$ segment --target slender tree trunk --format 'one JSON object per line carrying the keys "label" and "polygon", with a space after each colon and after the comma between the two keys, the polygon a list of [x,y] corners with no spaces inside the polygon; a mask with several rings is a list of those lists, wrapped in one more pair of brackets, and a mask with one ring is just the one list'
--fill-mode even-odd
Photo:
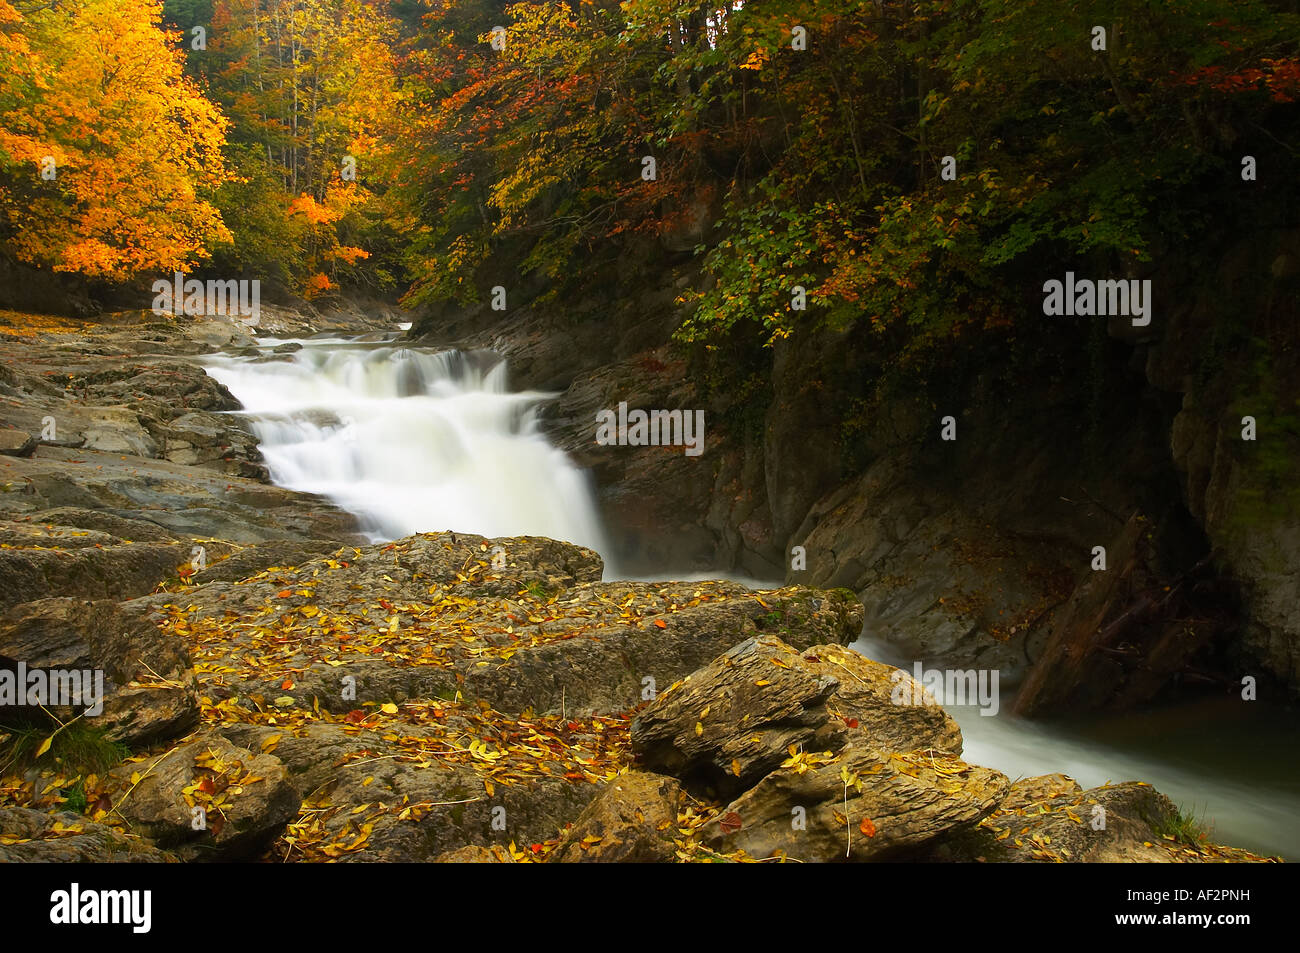
{"label": "slender tree trunk", "polygon": [[830,66],[828,70],[838,100],[844,113],[857,171],[863,199],[867,199],[869,195],[862,155],[862,150],[858,141],[856,117],[851,100],[851,96],[847,95],[841,85],[834,67]]}
{"label": "slender tree trunk", "polygon": [[925,165],[928,152],[928,138],[925,120],[925,103],[927,92],[928,73],[925,58],[928,54],[928,46],[924,41],[928,40],[928,24],[921,23],[922,51],[921,58],[918,63],[917,85],[918,159],[918,185],[925,182]]}
{"label": "slender tree trunk", "polygon": [[263,140],[268,168],[271,166],[273,159],[271,142],[265,131],[269,126],[266,113],[266,99],[262,58],[262,40],[260,10],[260,0],[254,0],[252,7],[254,34],[254,52],[256,83],[258,91],[258,112],[263,130]]}

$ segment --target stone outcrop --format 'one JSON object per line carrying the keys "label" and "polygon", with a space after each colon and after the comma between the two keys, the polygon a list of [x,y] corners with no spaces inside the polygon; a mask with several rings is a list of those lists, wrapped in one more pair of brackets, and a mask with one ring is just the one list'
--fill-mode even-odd
{"label": "stone outcrop", "polygon": [[[632,745],[639,764],[679,777],[699,791],[729,802],[705,828],[704,841],[724,854],[739,851],[756,858],[782,856],[798,860],[881,859],[902,854],[969,827],[994,810],[1010,786],[1000,773],[965,764],[957,757],[962,743],[957,727],[922,691],[923,705],[911,705],[916,688],[907,674],[868,660],[841,646],[816,646],[799,652],[771,635],[740,644],[659,697],[632,725]],[[894,697],[907,698],[907,705],[894,704]]]}
{"label": "stone outcrop", "polygon": [[706,829],[706,842],[722,852],[741,850],[755,859],[777,856],[806,861],[870,861],[896,858],[969,828],[994,811],[1010,789],[1008,779],[999,772],[966,763],[951,754],[929,750],[902,752],[877,749],[859,730],[850,730],[846,743],[838,751],[820,756],[813,750],[797,753],[730,804]]}
{"label": "stone outcrop", "polygon": [[[955,723],[907,673],[872,661],[840,645],[819,645],[798,651],[772,635],[745,641],[664,693],[633,723],[633,750],[640,762],[657,771],[679,776],[728,796],[747,790],[787,759],[791,748],[814,750],[840,749],[850,731],[857,731],[882,750],[961,750],[961,734]],[[909,700],[918,695],[929,704],[900,706],[891,701],[896,693]]]}
{"label": "stone outcrop", "polygon": [[126,835],[111,827],[91,821],[81,815],[70,812],[46,812],[19,807],[0,807],[0,863],[162,863],[176,860],[173,856],[152,846],[141,837]]}
{"label": "stone outcrop", "polygon": [[[37,669],[103,673],[103,711],[97,716],[86,715],[89,723],[101,729],[108,739],[132,745],[180,735],[198,722],[197,684],[187,645],[171,638],[141,616],[122,609],[111,601],[89,602],[68,598],[49,598],[17,605],[0,617],[0,665],[14,671],[20,662],[30,671]],[[81,713],[82,709],[63,706],[51,709],[63,722]],[[90,686],[83,685],[83,696]]]}
{"label": "stone outcrop", "polygon": [[548,862],[663,863],[676,861],[675,837],[682,794],[679,783],[671,777],[636,771],[631,771],[614,779],[588,806],[565,833],[553,852],[547,857]]}
{"label": "stone outcrop", "polygon": [[[916,860],[939,862],[1067,863],[1197,863],[1205,858],[1206,838],[1189,835],[1189,826],[1172,802],[1149,785],[1139,782],[1105,785],[1085,790],[1070,777],[1058,774],[1018,780],[998,807],[975,828],[915,856]],[[1221,860],[1253,860],[1251,854],[1231,848],[1214,847]]]}
{"label": "stone outcrop", "polygon": [[[367,616],[377,629],[395,623],[405,638],[420,638],[425,626],[417,607],[442,600],[477,600],[480,624],[503,630],[482,642],[498,651],[427,660],[357,658],[345,668],[306,658],[295,673],[294,703],[345,712],[357,707],[338,690],[343,675],[355,678],[357,698],[381,703],[463,694],[504,711],[622,711],[640,702],[648,685],[664,686],[705,664],[735,644],[768,629],[784,630],[793,643],[849,642],[861,631],[857,602],[849,594],[792,588],[757,599],[740,584],[599,583],[603,563],[592,550],[531,536],[492,540],[470,534],[415,535],[393,543],[353,548],[233,582],[211,582],[185,591],[184,604],[189,622],[212,622],[232,612],[253,616],[298,611],[306,607],[351,606],[349,613]],[[222,692],[274,697],[285,694],[264,681],[246,681],[230,673]],[[161,593],[132,602],[162,620],[178,597]],[[325,652],[330,635],[315,626],[303,634],[303,650]],[[260,637],[252,629],[231,631],[230,654]],[[503,566],[493,567],[493,549],[502,550]],[[635,615],[620,608],[634,602]]]}
{"label": "stone outcrop", "polygon": [[825,703],[840,685],[834,677],[805,671],[793,662],[799,654],[772,636],[759,640],[746,640],[662,695],[634,722],[632,738],[638,760],[653,770],[678,775],[723,795],[747,790],[784,761],[790,747],[836,748],[842,743],[845,726],[832,722]]}
{"label": "stone outcrop", "polygon": [[237,747],[218,734],[207,732],[156,757],[125,764],[115,772],[127,790],[114,808],[133,827],[162,849],[170,849],[186,860],[234,860],[251,855],[275,838],[297,813],[302,798],[289,782],[287,770],[277,757]]}
{"label": "stone outcrop", "polygon": [[[671,862],[681,860],[1034,860],[1032,844],[1061,844],[1061,859],[1126,857],[1160,859],[1254,858],[1205,845],[1175,845],[1154,831],[1169,818],[1145,786],[1119,786],[1116,794],[1078,791],[1066,778],[1047,792],[962,760],[958,726],[908,674],[863,657],[844,645],[861,630],[860,608],[850,594],[793,587],[757,593],[735,583],[604,583],[598,555],[570,544],[534,538],[497,539],[444,532],[333,552],[115,605],[54,598],[13,608],[9,645],[45,646],[44,662],[81,663],[109,645],[131,665],[136,641],[159,647],[150,668],[181,685],[192,654],[196,683],[181,693],[202,719],[198,733],[175,740],[178,722],[126,738],[138,749],[126,763],[59,791],[37,767],[37,781],[5,780],[50,818],[79,800],[85,811],[71,831],[19,818],[0,845],[14,859],[289,860],[357,862]],[[1079,831],[1048,826],[1004,845],[1008,823],[1073,824],[1074,807],[1048,822],[1028,815],[1057,789],[1072,798],[1094,795],[1113,819],[1107,840],[1071,840]],[[269,545],[241,549],[253,563],[298,554]],[[131,686],[141,692],[178,689],[155,682]]]}

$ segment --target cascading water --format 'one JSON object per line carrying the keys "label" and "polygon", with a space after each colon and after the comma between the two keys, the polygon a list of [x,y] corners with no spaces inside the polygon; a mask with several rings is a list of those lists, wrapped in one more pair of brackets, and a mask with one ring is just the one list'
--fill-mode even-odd
{"label": "cascading water", "polygon": [[[550,394],[508,391],[506,362],[492,352],[428,351],[331,339],[312,339],[290,355],[214,356],[206,369],[241,402],[257,435],[272,478],[279,485],[325,496],[361,519],[363,531],[375,542],[420,532],[450,530],[493,536],[540,535],[607,551],[588,478],[539,432],[534,410]],[[263,348],[291,343],[263,338]]]}

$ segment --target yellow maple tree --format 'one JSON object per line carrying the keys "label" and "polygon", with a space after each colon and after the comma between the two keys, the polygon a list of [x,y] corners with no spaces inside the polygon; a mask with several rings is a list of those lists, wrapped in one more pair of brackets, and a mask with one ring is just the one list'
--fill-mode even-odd
{"label": "yellow maple tree", "polygon": [[182,72],[181,37],[162,28],[162,8],[159,0],[80,0],[24,11],[7,0],[0,0],[0,250],[28,264],[118,281],[142,272],[179,270],[205,257],[208,244],[231,238],[209,196],[230,176],[222,155],[227,124],[220,112]]}

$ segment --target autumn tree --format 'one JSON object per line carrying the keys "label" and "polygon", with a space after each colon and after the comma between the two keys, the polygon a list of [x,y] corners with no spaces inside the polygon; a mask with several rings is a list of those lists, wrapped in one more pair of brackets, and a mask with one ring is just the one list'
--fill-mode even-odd
{"label": "autumn tree", "polygon": [[[1287,161],[1268,128],[1294,129],[1299,20],[1273,3],[1251,0],[1230,5],[1204,0],[1168,4],[1054,3],[1044,0],[926,0],[916,4],[832,3],[745,6],[743,26],[718,44],[738,43],[726,57],[764,78],[759,94],[779,123],[785,143],[769,144],[772,171],[733,190],[724,236],[708,253],[707,267],[719,281],[700,295],[684,336],[700,340],[733,326],[758,324],[770,338],[787,336],[802,323],[843,328],[866,320],[903,352],[946,346],[956,333],[1009,327],[1013,315],[1027,313],[1025,291],[1041,284],[1044,261],[1084,261],[1121,274],[1224,224],[1223,192],[1232,184],[1243,143]],[[809,27],[808,51],[794,56],[784,38],[794,17]],[[1246,192],[1232,204],[1243,223],[1262,210]],[[808,310],[791,309],[789,289],[797,284],[808,288]],[[1292,198],[1263,213],[1275,216]]]}
{"label": "autumn tree", "polygon": [[[399,45],[394,22],[376,5],[353,0],[213,0],[206,53],[191,55],[190,64],[232,120],[229,153],[238,176],[217,198],[236,238],[218,254],[238,268],[272,268],[309,295],[333,289],[340,279],[391,285],[393,277],[377,266],[364,271],[354,266],[372,256],[366,245],[386,247],[394,241],[381,197],[393,116],[401,95],[394,82],[393,61]],[[177,22],[206,16],[204,8],[173,3]]]}
{"label": "autumn tree", "polygon": [[184,75],[176,37],[160,27],[161,6],[156,0],[85,0],[56,4],[0,1],[0,241],[6,254],[27,264],[117,281],[145,272],[181,269],[206,257],[210,244],[230,238],[211,196],[229,177],[222,153],[226,123],[219,112]]}
{"label": "autumn tree", "polygon": [[[397,169],[397,188],[411,214],[413,228],[409,256],[415,300],[475,296],[473,274],[504,246],[527,248],[519,269],[551,278],[574,272],[573,262],[590,259],[592,250],[613,236],[670,232],[712,185],[712,175],[700,162],[698,129],[677,114],[677,87],[658,78],[675,53],[668,28],[630,32],[626,5],[610,0],[580,3],[548,2],[433,4],[421,20],[417,46],[404,65],[414,107],[406,116],[403,151],[411,158]],[[704,42],[705,5],[698,5],[689,18],[698,28],[690,44]]]}

